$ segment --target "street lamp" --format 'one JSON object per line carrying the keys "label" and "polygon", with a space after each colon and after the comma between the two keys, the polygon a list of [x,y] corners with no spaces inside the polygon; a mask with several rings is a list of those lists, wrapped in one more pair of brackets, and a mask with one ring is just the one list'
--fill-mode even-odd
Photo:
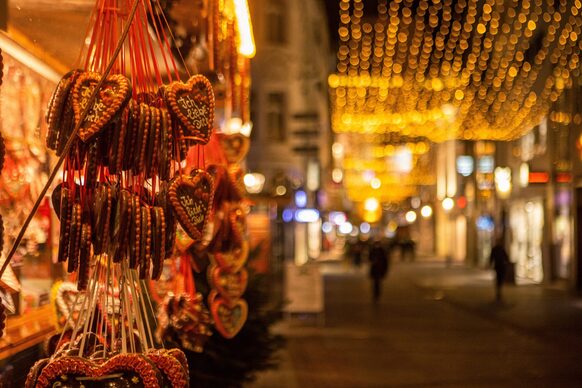
{"label": "street lamp", "polygon": [[448,197],[442,201],[442,206],[444,210],[448,212],[453,209],[454,205],[454,201],[452,198]]}
{"label": "street lamp", "polygon": [[405,218],[408,223],[411,224],[415,222],[417,218],[417,215],[415,211],[410,210],[405,214]]}
{"label": "street lamp", "polygon": [[421,213],[422,217],[427,218],[431,217],[431,216],[433,212],[432,208],[428,205],[426,205],[421,208]]}

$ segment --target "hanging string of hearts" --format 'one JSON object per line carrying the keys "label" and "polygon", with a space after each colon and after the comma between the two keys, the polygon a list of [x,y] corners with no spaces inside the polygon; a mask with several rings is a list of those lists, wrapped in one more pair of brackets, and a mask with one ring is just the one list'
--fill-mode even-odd
{"label": "hanging string of hearts", "polygon": [[66,263],[68,272],[77,274],[77,288],[81,291],[71,311],[80,311],[75,320],[70,316],[56,345],[52,358],[38,362],[28,376],[27,386],[53,386],[70,378],[118,382],[124,380],[150,387],[165,386],[183,387],[188,384],[187,365],[182,352],[158,350],[150,320],[153,305],[143,287],[143,280],[160,276],[164,260],[172,255],[177,223],[194,239],[200,239],[212,206],[213,178],[202,170],[190,175],[182,172],[189,147],[200,147],[210,140],[214,122],[214,95],[210,82],[201,75],[190,76],[186,83],[180,81],[181,72],[188,70],[175,62],[166,31],[164,16],[157,1],[135,0],[97,0],[91,20],[88,43],[82,55],[83,69],[70,71],[58,84],[49,105],[47,115],[48,131],[46,143],[63,161],[62,181],[52,193],[52,203],[61,222],[59,237],[58,261]]}

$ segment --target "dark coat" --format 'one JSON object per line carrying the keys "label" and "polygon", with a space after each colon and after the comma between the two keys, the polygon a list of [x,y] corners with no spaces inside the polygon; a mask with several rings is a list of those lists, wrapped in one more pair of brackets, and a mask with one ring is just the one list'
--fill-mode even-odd
{"label": "dark coat", "polygon": [[370,278],[380,279],[385,277],[388,271],[389,267],[388,259],[386,251],[379,245],[374,245],[371,249],[369,254],[370,264]]}
{"label": "dark coat", "polygon": [[507,266],[509,262],[509,257],[503,246],[500,244],[498,244],[493,247],[491,251],[490,262],[491,265],[494,269],[496,273],[497,281],[499,283],[503,282],[507,270]]}

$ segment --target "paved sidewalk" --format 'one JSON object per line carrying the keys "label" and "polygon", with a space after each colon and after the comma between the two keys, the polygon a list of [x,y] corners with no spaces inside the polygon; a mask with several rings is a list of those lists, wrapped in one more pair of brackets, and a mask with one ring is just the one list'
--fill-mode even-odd
{"label": "paved sidewalk", "polygon": [[562,291],[545,289],[534,285],[512,286],[505,288],[504,303],[494,303],[492,272],[458,266],[446,268],[443,263],[395,263],[385,285],[380,303],[372,304],[370,285],[364,269],[357,271],[338,262],[324,265],[326,314],[323,327],[296,320],[283,322],[277,329],[288,337],[288,345],[280,355],[282,362],[278,370],[263,373],[251,387],[519,387],[582,387],[582,299],[572,297]]}

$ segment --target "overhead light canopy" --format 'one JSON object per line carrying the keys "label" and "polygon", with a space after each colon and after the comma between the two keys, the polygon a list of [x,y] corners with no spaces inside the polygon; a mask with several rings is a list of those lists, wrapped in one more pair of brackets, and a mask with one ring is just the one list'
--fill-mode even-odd
{"label": "overhead light canopy", "polygon": [[336,133],[403,133],[413,136],[423,136],[437,142],[455,138],[469,140],[514,140],[541,122],[563,90],[572,84],[572,79],[579,76],[580,36],[582,24],[580,1],[562,2],[527,0],[516,2],[485,0],[464,1],[446,0],[436,1],[378,0],[377,20],[370,20],[361,0],[340,0],[339,46],[337,72],[329,77],[332,111],[332,127]]}

